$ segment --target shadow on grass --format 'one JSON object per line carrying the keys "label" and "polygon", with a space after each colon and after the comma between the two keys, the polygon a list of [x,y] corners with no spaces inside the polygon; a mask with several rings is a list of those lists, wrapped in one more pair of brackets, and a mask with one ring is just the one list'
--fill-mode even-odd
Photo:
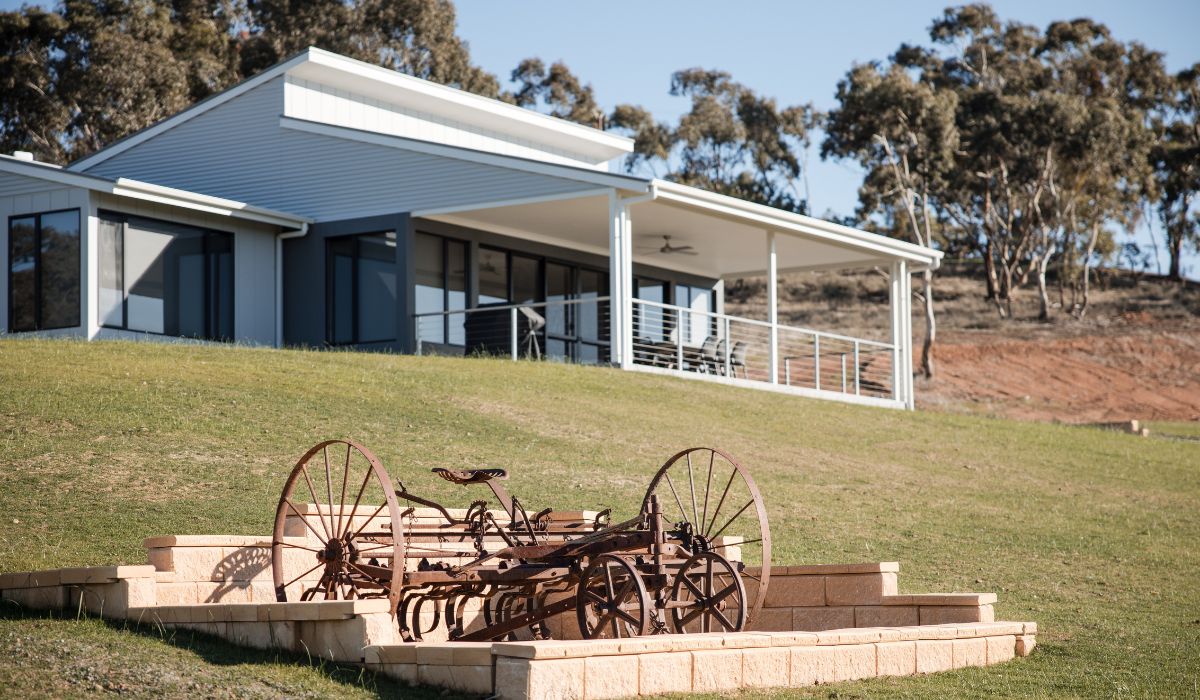
{"label": "shadow on grass", "polygon": [[[0,605],[0,622],[41,621],[65,622],[86,621],[100,622],[108,631],[127,633],[154,640],[194,654],[204,662],[216,666],[287,665],[309,669],[330,682],[350,688],[359,689],[378,698],[436,698],[440,699],[466,697],[443,689],[426,686],[413,686],[389,677],[359,667],[283,650],[263,650],[237,646],[219,637],[184,629],[170,629],[152,624],[102,618],[83,613],[79,615],[70,610],[35,610],[26,608],[4,600]],[[281,690],[281,697],[288,694]]]}

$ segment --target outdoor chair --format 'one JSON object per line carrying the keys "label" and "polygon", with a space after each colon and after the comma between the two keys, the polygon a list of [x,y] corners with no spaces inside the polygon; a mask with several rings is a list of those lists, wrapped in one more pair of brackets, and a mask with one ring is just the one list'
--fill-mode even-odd
{"label": "outdoor chair", "polygon": [[746,362],[746,356],[748,347],[745,341],[738,341],[733,344],[730,356],[730,367],[734,376],[737,377],[737,370],[740,366],[742,373],[742,378],[748,378]]}
{"label": "outdoor chair", "polygon": [[[698,369],[706,373],[717,373],[718,361],[719,356],[717,352],[718,342],[718,337],[710,335],[705,340],[701,346],[699,354],[699,365]],[[720,363],[723,364],[723,357],[720,357]]]}

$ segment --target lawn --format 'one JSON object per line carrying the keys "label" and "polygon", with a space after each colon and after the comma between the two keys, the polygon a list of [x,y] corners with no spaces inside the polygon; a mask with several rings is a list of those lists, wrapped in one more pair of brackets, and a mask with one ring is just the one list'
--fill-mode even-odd
{"label": "lawn", "polygon": [[[267,533],[282,482],[297,456],[322,437],[351,436],[370,446],[408,487],[466,505],[468,495],[428,474],[430,467],[504,466],[511,471],[510,489],[533,507],[614,508],[614,518],[634,511],[655,468],[679,448],[699,444],[719,446],[741,458],[762,485],[772,521],[776,564],[900,560],[902,592],[980,591],[998,592],[997,619],[1038,621],[1039,645],[1033,656],[997,667],[777,693],[772,697],[845,696],[897,697],[982,696],[1198,696],[1200,663],[1200,443],[1189,440],[1147,440],[1114,432],[959,415],[864,408],[603,369],[533,363],[183,345],[0,340],[0,415],[4,472],[0,500],[0,571],[143,561],[143,537],[179,533]],[[95,621],[79,622],[9,611],[0,616],[0,687],[13,696],[87,694],[112,682],[132,694],[189,696],[200,686],[239,696],[386,696],[404,689],[356,670],[308,665],[304,659],[242,651],[202,637],[182,637]],[[174,680],[159,685],[150,668]]]}

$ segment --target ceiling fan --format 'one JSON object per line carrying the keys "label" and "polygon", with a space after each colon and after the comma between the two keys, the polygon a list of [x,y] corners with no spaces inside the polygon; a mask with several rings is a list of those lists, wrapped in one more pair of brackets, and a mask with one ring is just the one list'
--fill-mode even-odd
{"label": "ceiling fan", "polygon": [[698,255],[693,246],[687,245],[675,246],[671,244],[671,235],[663,235],[664,243],[657,251],[650,251],[665,254],[673,254],[694,255]]}

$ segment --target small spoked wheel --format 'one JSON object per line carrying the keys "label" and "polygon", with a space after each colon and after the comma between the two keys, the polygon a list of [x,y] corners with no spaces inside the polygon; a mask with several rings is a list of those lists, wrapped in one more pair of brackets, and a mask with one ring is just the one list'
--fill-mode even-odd
{"label": "small spoked wheel", "polygon": [[746,619],[745,590],[740,576],[729,561],[715,552],[702,552],[688,559],[677,574],[672,590],[670,609],[672,622],[677,633],[703,632],[739,632],[745,627]]}
{"label": "small spoked wheel", "polygon": [[272,568],[277,600],[329,600],[386,597],[397,603],[403,577],[404,543],[400,511],[392,481],[375,455],[359,444],[349,440],[329,440],[316,445],[300,458],[287,480],[277,508],[272,547]]}
{"label": "small spoked wheel", "polygon": [[747,625],[753,621],[764,603],[770,576],[771,556],[771,538],[764,501],[754,480],[747,470],[726,452],[714,448],[694,447],[674,455],[658,471],[647,490],[642,507],[643,513],[649,512],[652,497],[657,496],[665,517],[689,556],[711,551],[733,565],[751,583],[753,589],[746,598],[745,611]]}
{"label": "small spoked wheel", "polygon": [[593,559],[583,574],[579,584],[576,610],[580,629],[584,639],[622,638],[649,634],[652,614],[649,608],[649,596],[639,573],[627,560],[613,554],[604,554]]}

